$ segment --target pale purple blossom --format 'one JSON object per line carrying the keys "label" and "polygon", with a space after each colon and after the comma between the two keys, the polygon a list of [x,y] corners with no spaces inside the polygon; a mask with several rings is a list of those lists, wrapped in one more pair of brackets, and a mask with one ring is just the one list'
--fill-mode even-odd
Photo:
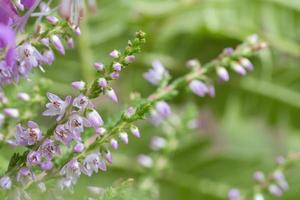
{"label": "pale purple blossom", "polygon": [[113,64],[113,68],[115,71],[120,72],[122,69],[122,65],[119,63],[117,62]]}
{"label": "pale purple blossom", "polygon": [[147,168],[151,168],[153,165],[153,161],[151,157],[147,155],[142,154],[138,156],[137,159],[138,163],[142,166]]}
{"label": "pale purple blossom", "polygon": [[166,146],[167,143],[165,139],[161,137],[157,136],[153,136],[150,142],[150,145],[151,149],[155,150],[156,151],[162,149]]}
{"label": "pale purple blossom", "polygon": [[133,55],[129,55],[124,58],[126,59],[124,59],[127,64],[130,63],[131,63],[135,60],[135,56]]}
{"label": "pale purple blossom", "polygon": [[245,58],[241,58],[240,60],[240,64],[248,71],[252,71],[254,67],[253,66],[253,65],[250,61],[249,59]]}
{"label": "pale purple blossom", "polygon": [[92,110],[87,110],[86,118],[88,122],[88,126],[91,127],[95,128],[99,127],[103,125],[103,121],[101,117],[98,112],[94,109],[90,109]]}
{"label": "pale purple blossom", "polygon": [[120,77],[120,73],[117,71],[115,71],[111,73],[110,76],[112,79],[118,79]]}
{"label": "pale purple blossom", "polygon": [[17,95],[18,98],[23,101],[29,101],[30,99],[30,97],[27,93],[23,92],[19,92]]}
{"label": "pale purple blossom", "polygon": [[83,143],[80,142],[76,144],[73,149],[75,151],[73,152],[79,153],[83,152],[84,148],[85,148]]}
{"label": "pale purple blossom", "polygon": [[27,157],[27,161],[28,165],[33,166],[39,165],[41,161],[41,156],[40,152],[36,151],[32,151],[28,153]]}
{"label": "pale purple blossom", "polygon": [[228,196],[229,200],[240,200],[241,195],[239,190],[234,188],[232,189],[230,189],[228,193]]}
{"label": "pale purple blossom", "polygon": [[50,102],[46,104],[46,106],[47,110],[43,112],[43,115],[46,116],[54,116],[58,115],[57,120],[58,122],[64,116],[66,108],[67,108],[70,103],[71,99],[70,97],[66,97],[64,101],[56,95],[49,92],[48,91],[47,96]]}
{"label": "pale purple blossom", "polygon": [[42,139],[42,133],[39,127],[35,122],[31,121],[30,120],[27,124],[27,128],[23,128],[19,123],[16,127],[16,143],[19,145],[32,145],[36,143]]}
{"label": "pale purple blossom", "polygon": [[233,62],[231,66],[233,70],[237,73],[242,76],[246,75],[247,72],[243,66],[238,63],[235,62],[234,64]]}
{"label": "pale purple blossom", "polygon": [[69,146],[71,141],[73,140],[74,136],[71,132],[70,130],[66,129],[65,125],[63,124],[59,124],[61,125],[58,125],[55,129],[54,133],[55,139],[61,142],[67,146]]}
{"label": "pale purple blossom", "polygon": [[79,96],[74,99],[72,105],[77,108],[80,110],[78,111],[83,111],[87,108],[93,108],[93,104],[91,102],[88,98],[89,97],[87,97],[82,94],[79,95]]}
{"label": "pale purple blossom", "polygon": [[92,153],[86,156],[83,162],[82,167],[82,172],[87,175],[90,176],[94,173],[93,172],[97,173],[99,169],[100,169],[104,171],[106,170],[105,162],[104,165],[102,160],[102,163],[100,159],[100,155],[97,151],[96,153]]}
{"label": "pale purple blossom", "polygon": [[75,184],[78,178],[81,174],[81,168],[80,163],[76,160],[74,159],[70,161],[61,169],[60,174],[60,175],[65,176],[65,181],[69,182],[69,187],[74,184]]}
{"label": "pale purple blossom", "polygon": [[120,139],[126,144],[128,144],[129,139],[128,138],[128,134],[125,132],[121,132],[119,135]]}
{"label": "pale purple blossom", "polygon": [[155,108],[159,115],[163,117],[164,118],[165,118],[171,115],[171,109],[168,103],[164,101],[160,101],[155,104]]}
{"label": "pale purple blossom", "polygon": [[64,55],[65,53],[65,49],[61,41],[61,40],[58,35],[52,35],[51,38],[50,37],[52,43],[56,49],[57,49],[60,54]]}
{"label": "pale purple blossom", "polygon": [[[0,50],[4,50],[6,52],[5,55],[5,62],[7,66],[13,67],[15,60],[14,56],[15,54],[15,47],[16,43],[15,38],[16,37],[15,34],[14,30],[9,26],[8,25],[9,21],[12,20],[9,15],[6,15],[10,10],[11,12],[10,8],[4,10],[7,5],[1,5],[4,3],[0,1]],[[9,2],[6,3],[10,4]]]}
{"label": "pale purple blossom", "polygon": [[189,87],[193,93],[201,97],[205,96],[209,91],[208,86],[206,84],[199,80],[193,80],[189,83]]}
{"label": "pale purple blossom", "polygon": [[110,140],[111,147],[114,149],[118,149],[118,141],[117,140],[113,138],[113,139]]}
{"label": "pale purple blossom", "polygon": [[16,179],[18,183],[19,181],[22,185],[26,185],[30,182],[34,180],[35,180],[35,176],[33,172],[28,168],[27,167],[23,167],[18,171]]}
{"label": "pale purple blossom", "polygon": [[140,138],[141,137],[140,132],[138,128],[139,127],[133,126],[132,127],[131,125],[130,130],[133,136],[137,137],[135,138]]}
{"label": "pale purple blossom", "polygon": [[264,173],[260,171],[256,171],[253,176],[254,180],[258,182],[259,183],[261,183],[265,181],[265,177]]}
{"label": "pale purple blossom", "polygon": [[98,81],[98,85],[102,88],[106,88],[108,84],[105,78],[99,78]]}
{"label": "pale purple blossom", "polygon": [[48,47],[50,42],[49,43],[49,38],[42,38],[40,41],[42,44]]}
{"label": "pale purple blossom", "polygon": [[118,98],[115,92],[112,88],[111,88],[107,90],[107,94],[110,99],[114,102],[117,103],[118,102]]}
{"label": "pale purple blossom", "polygon": [[57,17],[53,16],[47,16],[46,18],[49,23],[53,25],[56,25],[59,21]]}
{"label": "pale purple blossom", "polygon": [[120,56],[120,52],[116,50],[113,50],[109,55],[113,58],[118,58]]}
{"label": "pale purple blossom", "polygon": [[38,151],[41,153],[42,157],[46,158],[47,160],[51,160],[54,156],[59,154],[61,153],[58,143],[54,141],[51,139],[46,139],[41,146],[40,146]]}
{"label": "pale purple blossom", "polygon": [[72,87],[75,89],[79,90],[83,90],[85,87],[86,83],[83,81],[75,81],[71,83]]}
{"label": "pale purple blossom", "polygon": [[37,0],[21,0],[21,4],[26,8],[29,9],[33,6],[36,1]]}
{"label": "pale purple blossom", "polygon": [[69,49],[73,49],[75,47],[75,43],[73,38],[71,37],[67,39],[67,45]]}
{"label": "pale purple blossom", "polygon": [[3,111],[5,115],[6,115],[13,118],[18,118],[19,116],[19,110],[14,108],[5,108]]}
{"label": "pale purple blossom", "polygon": [[272,194],[273,196],[280,197],[283,195],[283,192],[280,187],[274,184],[270,184],[272,185],[269,185],[268,189],[271,195]]}
{"label": "pale purple blossom", "polygon": [[43,63],[49,65],[50,65],[54,62],[55,58],[55,56],[52,50],[50,49],[45,51],[44,50],[42,57],[43,55]]}
{"label": "pale purple blossom", "polygon": [[11,178],[8,176],[4,176],[0,178],[0,187],[3,189],[7,190],[11,188],[12,184]]}
{"label": "pale purple blossom", "polygon": [[156,60],[152,62],[152,70],[151,68],[148,72],[144,73],[143,77],[149,82],[154,85],[159,85],[161,81],[169,76],[169,74],[167,70],[165,68],[161,63],[160,61]]}
{"label": "pale purple blossom", "polygon": [[108,149],[107,152],[105,154],[105,158],[111,165],[113,161],[113,158],[111,153]]}
{"label": "pale purple blossom", "polygon": [[219,78],[221,81],[226,81],[224,82],[229,81],[229,75],[227,70],[223,67],[217,67],[216,72],[217,70],[217,74]]}
{"label": "pale purple blossom", "polygon": [[74,114],[71,114],[68,121],[65,126],[66,129],[70,130],[71,133],[77,137],[79,137],[80,133],[82,133],[84,130],[84,124],[86,124],[85,119],[78,114],[76,113],[72,113]]}
{"label": "pale purple blossom", "polygon": [[97,62],[95,63],[94,64],[94,68],[97,70],[102,71],[104,68],[104,64]]}
{"label": "pale purple blossom", "polygon": [[45,161],[40,164],[41,169],[45,170],[43,171],[48,171],[52,169],[53,167],[54,166],[52,161],[48,160]]}

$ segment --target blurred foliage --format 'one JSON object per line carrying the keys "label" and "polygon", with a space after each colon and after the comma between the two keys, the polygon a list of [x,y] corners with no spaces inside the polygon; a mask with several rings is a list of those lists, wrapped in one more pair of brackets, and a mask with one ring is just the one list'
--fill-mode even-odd
{"label": "blurred foliage", "polygon": [[[93,77],[91,63],[98,60],[105,62],[111,50],[121,48],[135,31],[142,30],[148,34],[147,44],[134,66],[123,73],[121,79],[115,85],[121,103],[129,103],[129,92],[137,91],[146,96],[154,90],[143,79],[141,75],[145,72],[153,59],[160,59],[175,77],[188,71],[184,66],[186,61],[191,58],[198,58],[203,64],[214,58],[223,48],[236,45],[247,36],[256,33],[268,42],[270,47],[259,59],[255,60],[255,72],[242,79],[233,75],[229,84],[216,86],[217,95],[215,99],[194,97],[184,92],[171,103],[175,112],[184,113],[188,110],[203,119],[206,125],[191,135],[185,130],[181,133],[189,135],[186,140],[171,156],[173,172],[158,179],[160,199],[192,199],[215,200],[226,199],[226,189],[233,187],[248,189],[253,185],[252,172],[258,169],[267,171],[274,167],[273,161],[276,155],[285,154],[290,150],[300,151],[300,100],[300,26],[300,0],[113,0],[98,0],[98,10],[96,14],[86,13],[86,19],[82,21],[82,36],[77,43],[77,48],[68,52],[66,57],[58,57],[54,66],[47,69],[45,76],[54,80],[50,90],[62,94],[71,93],[70,81],[82,79],[87,80]],[[117,180],[131,178],[138,180],[144,175],[135,164],[136,154],[148,152],[148,143],[151,135],[163,134],[163,130],[154,128],[146,123],[140,123],[144,139],[131,141],[129,145],[120,149],[114,159],[116,163],[105,173],[101,173],[93,177],[83,177],[75,189],[76,199],[83,199],[82,195],[87,193],[86,186],[93,185],[108,187]],[[287,175],[291,188],[283,199],[300,199],[300,176],[298,172],[300,165],[289,171]],[[112,105],[102,98],[96,101],[105,119],[115,117],[125,107]],[[137,189],[131,189],[133,197],[129,198],[124,195],[111,199],[142,199]]]}

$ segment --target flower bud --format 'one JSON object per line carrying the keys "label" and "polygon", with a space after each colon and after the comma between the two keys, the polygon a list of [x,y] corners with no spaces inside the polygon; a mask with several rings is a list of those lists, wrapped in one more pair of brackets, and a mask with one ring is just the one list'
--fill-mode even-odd
{"label": "flower bud", "polygon": [[89,111],[88,110],[87,115],[86,117],[88,121],[90,126],[95,128],[99,127],[103,125],[103,121],[101,117],[98,112],[94,109],[91,110],[93,111]]}
{"label": "flower bud", "polygon": [[74,41],[72,37],[71,37],[67,39],[67,44],[69,49],[73,49],[75,46],[75,45]]}
{"label": "flower bud", "polygon": [[75,89],[79,90],[83,90],[85,87],[86,83],[83,81],[75,81],[71,83],[72,87]]}
{"label": "flower bud", "polygon": [[281,197],[283,194],[282,190],[279,188],[280,187],[274,184],[271,184],[268,188],[269,192],[274,196],[279,197]]}
{"label": "flower bud", "polygon": [[246,75],[247,72],[246,71],[244,67],[239,64],[235,62],[235,64],[234,62],[231,66],[233,70],[237,73],[242,76]]}
{"label": "flower bud", "polygon": [[104,133],[106,132],[106,129],[102,127],[97,127],[95,130],[96,134],[101,135],[101,136],[105,134]]}
{"label": "flower bud", "polygon": [[126,64],[134,62],[135,58],[135,56],[133,55],[130,55],[126,56],[124,60],[125,60],[125,63],[128,63]]}
{"label": "flower bud", "polygon": [[112,155],[110,151],[107,151],[105,155],[106,160],[111,164],[112,164],[113,160]]}
{"label": "flower bud", "polygon": [[108,84],[107,83],[106,79],[104,78],[99,78],[98,81],[98,85],[102,88],[106,88]]}
{"label": "flower bud", "polygon": [[155,150],[156,151],[162,149],[166,146],[166,140],[163,138],[158,136],[154,136],[151,140],[150,145],[151,149]]}
{"label": "flower bud", "polygon": [[20,100],[25,101],[29,101],[30,99],[30,97],[27,93],[23,92],[19,92],[17,96]]}
{"label": "flower bud", "polygon": [[14,118],[18,118],[19,117],[19,113],[18,109],[12,108],[6,108],[3,110],[4,114],[5,114],[10,117]]}
{"label": "flower bud", "polygon": [[43,62],[46,64],[51,65],[55,59],[55,58],[54,54],[52,50],[46,50],[45,52],[44,50],[43,57]]}
{"label": "flower bud", "polygon": [[108,97],[114,102],[117,103],[118,101],[117,95],[116,94],[114,90],[113,89],[109,89],[107,92]]}
{"label": "flower bud", "polygon": [[48,46],[49,46],[49,38],[42,38],[40,41],[43,45]]}
{"label": "flower bud", "polygon": [[74,146],[74,150],[73,148],[74,152],[79,153],[83,152],[84,148],[84,144],[82,143],[78,143]]}
{"label": "flower bud", "polygon": [[229,75],[227,70],[223,67],[218,67],[216,71],[217,71],[217,74],[220,80],[223,81],[228,81],[229,79]]}
{"label": "flower bud", "polygon": [[122,69],[122,65],[119,63],[117,62],[113,64],[113,68],[115,71],[120,72]]}
{"label": "flower bud", "polygon": [[206,94],[207,92],[208,94],[208,88],[202,81],[196,80],[192,80],[189,85],[189,87],[193,93],[201,97],[205,96]]}
{"label": "flower bud", "polygon": [[53,163],[50,161],[44,161],[46,162],[42,162],[40,165],[41,169],[46,170],[44,171],[48,171],[52,169],[53,167]]}
{"label": "flower bud", "polygon": [[239,200],[240,198],[240,191],[238,189],[232,188],[234,189],[230,189],[228,193],[228,196],[229,200]]}
{"label": "flower bud", "polygon": [[116,50],[113,50],[109,55],[113,58],[119,58],[120,54],[120,52]]}
{"label": "flower bud", "polygon": [[113,71],[110,75],[112,79],[118,79],[120,77],[120,73],[116,71],[114,73]]}
{"label": "flower bud", "polygon": [[114,139],[111,139],[110,143],[112,148],[116,150],[117,148],[118,150],[118,141]]}
{"label": "flower bud", "polygon": [[12,182],[9,176],[3,176],[2,178],[1,176],[0,182],[0,186],[1,188],[6,190],[11,188],[12,184]]}
{"label": "flower bud", "polygon": [[104,65],[101,63],[96,63],[98,62],[94,63],[94,68],[97,70],[102,71],[104,69]]}
{"label": "flower bud", "polygon": [[254,180],[258,182],[259,183],[260,183],[264,182],[265,178],[264,173],[260,171],[256,171],[253,176]]}
{"label": "flower bud", "polygon": [[140,155],[139,155],[137,159],[139,164],[144,167],[149,168],[151,168],[153,165],[153,161],[151,157],[147,155],[142,154]]}
{"label": "flower bud", "polygon": [[240,60],[240,64],[248,71],[252,71],[253,69],[253,65],[250,61],[249,59],[245,58],[241,58]]}
{"label": "flower bud", "polygon": [[128,144],[128,134],[125,132],[123,132],[119,134],[120,139],[126,144]]}
{"label": "flower bud", "polygon": [[51,37],[51,41],[54,46],[59,52],[59,53],[63,55],[65,54],[65,50],[63,45],[60,39],[57,35],[52,35]]}
{"label": "flower bud", "polygon": [[131,126],[130,131],[131,129],[131,133],[137,138],[140,138],[140,133],[138,127],[134,126]]}
{"label": "flower bud", "polygon": [[55,25],[57,24],[59,20],[58,19],[57,17],[53,16],[47,16],[46,18],[49,23]]}

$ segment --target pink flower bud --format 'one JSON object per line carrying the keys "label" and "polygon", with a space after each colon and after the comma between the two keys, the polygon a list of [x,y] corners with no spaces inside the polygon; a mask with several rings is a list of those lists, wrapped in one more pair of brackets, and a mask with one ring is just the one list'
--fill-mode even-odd
{"label": "pink flower bud", "polygon": [[54,25],[56,25],[58,22],[59,21],[57,17],[53,16],[47,16],[46,18],[48,22]]}
{"label": "pink flower bud", "polygon": [[132,134],[137,138],[140,138],[140,133],[138,127],[134,126],[133,125],[130,129]]}
{"label": "pink flower bud", "polygon": [[128,144],[128,140],[129,142],[128,138],[128,134],[125,132],[123,132],[119,134],[120,139],[126,144]]}
{"label": "pink flower bud", "polygon": [[75,45],[73,38],[71,38],[71,37],[67,39],[67,42],[68,48],[72,49],[76,46]]}
{"label": "pink flower bud", "polygon": [[51,37],[51,41],[54,46],[60,53],[60,54],[64,55],[65,54],[65,50],[63,45],[60,39],[57,35],[52,35]]}
{"label": "pink flower bud", "polygon": [[101,136],[105,134],[104,133],[106,132],[106,129],[102,127],[97,127],[95,130],[96,134],[101,135]]}
{"label": "pink flower bud", "polygon": [[108,97],[114,102],[117,103],[118,101],[117,95],[116,94],[114,90],[113,89],[109,89],[107,92]]}
{"label": "pink flower bud", "polygon": [[130,63],[134,62],[135,58],[135,56],[133,55],[130,55],[126,56],[124,60],[125,60],[126,63]]}
{"label": "pink flower bud", "polygon": [[105,78],[99,78],[98,81],[99,86],[102,88],[106,88],[107,86],[107,82]]}
{"label": "pink flower bud", "polygon": [[102,71],[104,69],[104,65],[101,63],[94,63],[94,67],[97,71],[98,70]]}
{"label": "pink flower bud", "polygon": [[216,71],[217,71],[217,74],[220,80],[224,81],[228,81],[229,79],[229,75],[227,70],[223,67],[218,67]]}
{"label": "pink flower bud", "polygon": [[83,90],[85,87],[86,83],[83,81],[73,81],[75,82],[71,82],[73,83],[71,84],[73,88],[79,90]]}
{"label": "pink flower bud", "polygon": [[30,97],[27,93],[23,92],[19,92],[18,95],[17,95],[20,100],[25,101],[29,101],[30,99]]}
{"label": "pink flower bud", "polygon": [[14,118],[18,118],[19,117],[19,113],[18,109],[12,108],[6,108],[3,110],[4,114],[5,114],[10,117]]}
{"label": "pink flower bud", "polygon": [[118,63],[114,63],[113,65],[113,69],[118,72],[120,72],[122,68],[122,65],[121,64],[117,62]]}
{"label": "pink flower bud", "polygon": [[114,139],[111,139],[110,143],[113,149],[116,149],[114,150],[118,149],[118,141]]}
{"label": "pink flower bud", "polygon": [[246,75],[247,71],[246,73],[245,67],[244,69],[242,65],[241,67],[241,65],[237,63],[233,63],[232,65],[232,69],[237,73],[242,76]]}
{"label": "pink flower bud", "polygon": [[113,58],[119,58],[120,54],[120,52],[116,50],[113,50],[109,55]]}
{"label": "pink flower bud", "polygon": [[82,143],[77,143],[74,147],[74,152],[79,153],[83,152],[84,148],[84,144]]}

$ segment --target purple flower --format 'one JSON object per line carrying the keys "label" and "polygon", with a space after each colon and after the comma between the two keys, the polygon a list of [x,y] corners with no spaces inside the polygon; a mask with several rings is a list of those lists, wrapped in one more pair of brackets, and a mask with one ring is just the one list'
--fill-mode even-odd
{"label": "purple flower", "polygon": [[10,84],[18,80],[19,76],[17,69],[14,67],[9,67],[5,61],[0,61],[0,86],[7,85],[5,84]]}
{"label": "purple flower", "polygon": [[260,171],[256,171],[253,176],[254,180],[258,182],[259,183],[260,183],[264,182],[265,178],[265,177],[264,173]]}
{"label": "purple flower", "polygon": [[113,50],[109,55],[113,58],[118,58],[120,56],[120,52],[116,50]]}
{"label": "purple flower", "polygon": [[41,160],[41,156],[40,152],[36,151],[34,151],[30,152],[27,156],[27,161],[28,165],[32,166],[36,166],[36,165],[40,164]]}
{"label": "purple flower", "polygon": [[113,160],[111,152],[107,150],[106,154],[105,152],[105,157],[107,161],[111,164],[112,164]]}
{"label": "purple flower", "polygon": [[27,93],[23,92],[19,92],[17,95],[18,98],[23,101],[29,101],[30,99],[30,97]]}
{"label": "purple flower", "polygon": [[213,85],[209,85],[207,86],[208,90],[208,95],[211,97],[215,97],[215,87]]}
{"label": "purple flower", "polygon": [[51,160],[55,155],[60,154],[60,149],[58,144],[54,141],[50,139],[46,139],[48,140],[45,140],[43,144],[40,146],[38,151],[41,153],[42,157],[46,158],[47,160]]}
{"label": "purple flower", "polygon": [[114,149],[118,149],[118,141],[113,138],[113,139],[110,140],[111,147]]}
{"label": "purple flower", "polygon": [[54,62],[55,58],[53,51],[49,49],[49,50],[44,51],[42,57],[43,55],[43,59],[42,62],[46,64],[50,65]]}
{"label": "purple flower", "polygon": [[80,164],[77,160],[73,159],[74,160],[70,160],[62,169],[61,168],[60,175],[65,176],[66,179],[64,180],[68,180],[70,183],[70,185],[75,184],[77,180],[77,179],[81,174],[81,169]]}
{"label": "purple flower", "polygon": [[71,83],[72,87],[75,89],[79,90],[83,90],[85,88],[85,84],[86,85],[84,81],[75,81]]}
{"label": "purple flower", "polygon": [[71,100],[70,97],[66,97],[65,101],[64,101],[54,94],[48,92],[47,94],[48,100],[49,98],[50,103],[47,103],[46,106],[47,110],[43,112],[43,115],[46,116],[54,116],[58,115],[57,121],[59,121],[64,115],[65,111],[69,104]]}
{"label": "purple flower", "polygon": [[42,38],[40,41],[42,44],[48,47],[49,45],[49,38]]}
{"label": "purple flower", "polygon": [[87,110],[86,118],[88,122],[88,126],[90,127],[97,128],[103,125],[103,121],[101,117],[98,112],[94,109],[90,109],[92,110]]}
{"label": "purple flower", "polygon": [[135,60],[135,56],[133,55],[129,55],[124,58],[126,59],[124,59],[127,64],[130,63],[131,63]]}
{"label": "purple flower", "polygon": [[14,57],[15,53],[15,33],[11,27],[1,24],[1,22],[4,18],[2,15],[2,4],[0,0],[0,49],[6,50],[6,57],[5,55],[6,65],[7,65],[12,67],[14,63],[15,59]]}
{"label": "purple flower", "polygon": [[271,184],[268,188],[269,191],[273,196],[280,197],[283,195],[283,192],[280,188],[280,187],[274,184]]}
{"label": "purple flower", "polygon": [[83,111],[87,108],[93,108],[93,105],[88,98],[89,97],[87,97],[82,94],[81,94],[73,100],[73,104],[72,105],[77,108],[81,111]]}
{"label": "purple flower", "polygon": [[28,127],[26,129],[24,128],[19,124],[16,128],[16,140],[17,144],[22,145],[32,145],[41,140],[42,138],[42,133],[40,129],[39,128],[38,124],[32,121],[29,121],[27,124]]}
{"label": "purple flower", "polygon": [[49,160],[45,161],[40,164],[41,169],[46,170],[44,171],[48,171],[52,169],[53,167],[53,163]]}
{"label": "purple flower", "polygon": [[142,154],[138,156],[137,160],[140,165],[147,168],[151,168],[153,165],[153,161],[151,157],[147,155]]}
{"label": "purple flower", "polygon": [[120,73],[116,71],[114,73],[113,71],[110,75],[111,78],[114,79],[118,79],[120,77]]}
{"label": "purple flower", "polygon": [[36,0],[21,0],[21,4],[26,8],[28,9],[32,7],[34,4]]}
{"label": "purple flower", "polygon": [[48,22],[54,25],[56,25],[59,21],[57,17],[53,16],[47,16],[46,18]]}
{"label": "purple flower", "polygon": [[152,70],[151,68],[148,72],[144,73],[143,77],[149,82],[154,85],[159,85],[160,82],[165,78],[169,76],[169,74],[168,72],[161,63],[161,62],[157,60],[152,63]]}
{"label": "purple flower", "polygon": [[9,176],[4,176],[0,178],[0,187],[3,189],[7,190],[11,188],[12,184],[12,182]]}
{"label": "purple flower", "polygon": [[228,193],[228,196],[229,200],[239,200],[240,198],[240,191],[238,189],[232,188],[234,189],[230,189]]}
{"label": "purple flower", "polygon": [[73,1],[71,0],[62,0],[60,6],[59,13],[61,16],[69,21],[72,26],[73,24],[76,28],[77,27],[79,26],[80,18],[82,17],[83,11],[83,5],[84,5],[82,0]]}
{"label": "purple flower", "polygon": [[104,65],[101,63],[94,63],[94,67],[97,71],[98,70],[102,71],[104,69]]}
{"label": "purple flower", "polygon": [[85,174],[89,176],[90,176],[94,173],[93,172],[97,173],[99,168],[100,169],[103,171],[106,171],[106,166],[104,161],[100,159],[100,155],[97,151],[97,153],[94,153],[87,155],[83,162],[82,171]]}
{"label": "purple flower", "polygon": [[155,150],[156,151],[164,148],[165,147],[167,142],[166,141],[164,138],[157,136],[153,136],[151,140],[150,145],[151,149]]}
{"label": "purple flower", "polygon": [[106,88],[108,84],[107,83],[106,79],[104,78],[99,78],[98,81],[98,85],[102,88]]}
{"label": "purple flower", "polygon": [[73,49],[75,46],[74,39],[71,37],[67,39],[67,45],[69,49]]}
{"label": "purple flower", "polygon": [[51,41],[54,46],[62,56],[63,55],[65,54],[65,50],[63,45],[60,39],[57,35],[52,35],[50,39],[51,39]]}
{"label": "purple flower", "polygon": [[205,96],[209,91],[207,85],[205,84],[201,81],[197,80],[194,80],[189,83],[189,88],[190,88],[192,92],[201,97]]}
{"label": "purple flower", "polygon": [[6,115],[13,118],[18,118],[19,117],[19,113],[18,109],[12,108],[5,108],[3,111],[5,115]]}
{"label": "purple flower", "polygon": [[218,67],[217,70],[217,74],[220,80],[223,81],[228,81],[229,79],[229,75],[227,70],[223,67]]}
{"label": "purple flower", "polygon": [[75,151],[73,152],[79,153],[83,152],[84,148],[84,144],[79,142],[79,143],[76,144],[73,149]]}
{"label": "purple flower", "polygon": [[11,0],[0,0],[0,24],[8,25],[10,26],[17,22],[20,17],[18,15],[16,10],[13,5]]}
{"label": "purple flower", "polygon": [[84,124],[88,124],[89,123],[85,122],[85,119],[76,113],[73,113],[69,118],[69,119],[65,126],[66,129],[70,130],[70,131],[75,137],[80,138],[80,132],[81,134],[84,130]]}
{"label": "purple flower", "polygon": [[118,98],[115,92],[111,87],[108,91],[107,89],[107,94],[110,99],[114,102],[117,103],[118,102]]}
{"label": "purple flower", "polygon": [[281,170],[277,170],[273,173],[273,177],[282,190],[285,191],[289,189],[289,186],[285,178],[285,176]]}
{"label": "purple flower", "polygon": [[133,135],[137,138],[140,138],[140,132],[138,128],[139,127],[133,126],[131,126],[130,130]]}
{"label": "purple flower", "polygon": [[237,73],[242,76],[246,75],[247,72],[246,71],[244,67],[239,64],[235,62],[234,64],[233,62],[231,66],[233,70]]}
{"label": "purple flower", "polygon": [[241,58],[240,60],[240,64],[248,71],[252,71],[253,69],[253,65],[250,61],[249,59],[245,58]]}
{"label": "purple flower", "polygon": [[119,135],[120,139],[126,144],[128,144],[129,139],[128,138],[128,134],[125,132],[121,132]]}
{"label": "purple flower", "polygon": [[27,185],[27,184],[35,179],[35,175],[33,173],[30,169],[26,167],[22,167],[19,171],[16,178],[17,180],[17,182],[19,182],[23,185]]}
{"label": "purple flower", "polygon": [[64,127],[66,126],[61,124],[57,126],[54,132],[55,139],[61,142],[67,146],[69,146],[71,141],[73,140],[73,135],[69,130]]}
{"label": "purple flower", "polygon": [[159,115],[163,117],[164,118],[165,118],[171,115],[171,109],[168,103],[164,101],[160,101],[156,103],[155,108]]}
{"label": "purple flower", "polygon": [[122,65],[119,63],[117,62],[113,64],[113,68],[115,71],[120,72],[122,69]]}

